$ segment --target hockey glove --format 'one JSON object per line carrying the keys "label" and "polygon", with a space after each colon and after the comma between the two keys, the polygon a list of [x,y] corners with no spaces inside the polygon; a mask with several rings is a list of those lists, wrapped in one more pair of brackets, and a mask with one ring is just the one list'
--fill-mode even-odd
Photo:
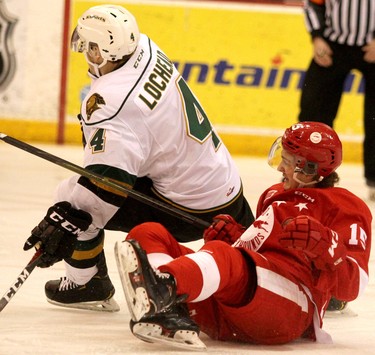
{"label": "hockey glove", "polygon": [[210,227],[207,228],[204,232],[203,238],[205,243],[209,241],[216,240],[220,240],[224,241],[229,244],[232,244],[242,235],[246,228],[240,224],[235,221],[234,218],[229,215],[223,214],[219,214],[213,218],[213,222]]}
{"label": "hockey glove", "polygon": [[283,231],[280,236],[280,242],[283,247],[302,250],[312,262],[318,270],[335,270],[338,265],[343,261],[346,255],[346,248],[339,239],[337,233],[324,226],[317,220],[309,216],[301,215],[283,222]]}
{"label": "hockey glove", "polygon": [[48,267],[61,260],[70,257],[73,253],[76,240],[79,232],[87,230],[92,222],[92,216],[85,211],[74,209],[68,201],[60,202],[49,208],[46,215],[42,221],[32,230],[31,235],[24,244],[24,250],[28,250],[34,247],[40,247],[43,251],[40,267]]}

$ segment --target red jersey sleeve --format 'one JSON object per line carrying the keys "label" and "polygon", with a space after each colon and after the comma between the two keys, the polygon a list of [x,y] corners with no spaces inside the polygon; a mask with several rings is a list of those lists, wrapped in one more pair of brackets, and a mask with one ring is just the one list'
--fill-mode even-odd
{"label": "red jersey sleeve", "polygon": [[337,270],[338,276],[336,286],[332,291],[336,298],[349,301],[353,300],[362,294],[368,283],[368,276],[369,270],[368,266],[371,248],[371,230],[372,216],[370,211],[366,204],[360,199],[345,189],[338,188],[334,188],[336,193],[333,199],[335,206],[334,211],[324,223],[338,234],[340,239],[345,245],[347,249],[347,256],[345,261]]}

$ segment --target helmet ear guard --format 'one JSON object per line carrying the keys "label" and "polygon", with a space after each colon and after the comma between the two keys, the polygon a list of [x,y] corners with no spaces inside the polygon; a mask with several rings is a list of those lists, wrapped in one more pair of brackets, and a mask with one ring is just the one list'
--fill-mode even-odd
{"label": "helmet ear guard", "polygon": [[314,175],[312,176],[318,175],[318,164],[314,162],[308,161],[307,161],[303,158],[297,158],[296,167],[299,171],[306,175]]}

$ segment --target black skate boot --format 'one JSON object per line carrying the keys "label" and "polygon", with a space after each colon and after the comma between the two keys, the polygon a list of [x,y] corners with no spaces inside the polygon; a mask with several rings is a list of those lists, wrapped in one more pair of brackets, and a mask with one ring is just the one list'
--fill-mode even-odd
{"label": "black skate boot", "polygon": [[168,274],[156,273],[148,262],[147,256],[136,240],[127,240],[120,244],[116,243],[115,248],[115,253],[119,271],[130,313],[133,321],[138,321],[145,316],[152,316],[173,305],[186,299],[186,296],[177,298],[175,281],[172,276]]}
{"label": "black skate boot", "polygon": [[166,274],[154,271],[148,260],[147,256],[136,240],[127,240],[122,243],[116,243],[115,248],[115,253],[118,267],[127,303],[132,318],[130,325],[133,334],[144,341],[159,343],[167,343],[173,346],[187,348],[191,350],[202,350],[206,348],[204,344],[199,338],[199,327],[189,317],[186,305],[181,303],[187,298],[187,295],[177,296],[175,280],[170,274]]}
{"label": "black skate boot", "polygon": [[329,305],[328,303],[327,311],[341,311],[345,309],[347,305],[347,303],[346,301],[342,301],[337,299],[333,297],[330,300]]}
{"label": "black skate boot", "polygon": [[143,317],[139,322],[130,321],[130,327],[133,334],[140,339],[147,342],[167,344],[191,350],[205,350],[206,348],[205,344],[199,339],[199,334],[200,330],[198,325],[190,318],[186,304],[177,304],[168,309],[149,317]]}
{"label": "black skate boot", "polygon": [[45,286],[45,293],[48,301],[52,304],[65,307],[100,311],[113,312],[119,311],[119,306],[113,298],[115,291],[115,289],[108,275],[103,252],[97,265],[99,269],[97,273],[89,282],[84,285],[78,285],[66,277],[63,277],[58,280],[52,280],[47,282]]}
{"label": "black skate boot", "polygon": [[345,317],[356,317],[358,314],[353,310],[349,307],[349,303],[345,301],[339,300],[334,297],[331,297],[330,301],[327,308],[325,315],[326,318]]}

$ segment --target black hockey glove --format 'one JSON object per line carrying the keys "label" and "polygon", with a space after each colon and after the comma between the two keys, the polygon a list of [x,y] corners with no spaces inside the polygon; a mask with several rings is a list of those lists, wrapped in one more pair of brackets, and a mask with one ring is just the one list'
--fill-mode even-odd
{"label": "black hockey glove", "polygon": [[79,232],[87,230],[92,222],[92,218],[90,214],[84,211],[73,208],[69,202],[60,202],[49,208],[46,215],[42,221],[32,230],[31,235],[24,244],[24,250],[28,250],[34,247],[40,247],[43,253],[39,267],[48,267],[61,260],[70,257],[73,253],[76,240]]}

